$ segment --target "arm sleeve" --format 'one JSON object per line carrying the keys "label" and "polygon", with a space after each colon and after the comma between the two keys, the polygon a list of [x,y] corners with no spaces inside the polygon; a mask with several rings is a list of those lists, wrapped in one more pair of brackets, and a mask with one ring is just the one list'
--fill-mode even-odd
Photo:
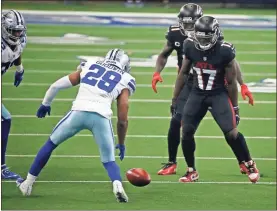
{"label": "arm sleeve", "polygon": [[64,89],[72,87],[72,85],[71,81],[70,81],[68,76],[64,76],[64,77],[60,79],[53,83],[47,91],[43,100],[42,104],[46,106],[52,105],[51,104],[54,98],[60,89]]}
{"label": "arm sleeve", "polygon": [[187,38],[183,43],[183,56],[184,56],[190,60],[191,60],[189,52],[189,46],[191,43],[190,39],[189,41],[190,38]]}

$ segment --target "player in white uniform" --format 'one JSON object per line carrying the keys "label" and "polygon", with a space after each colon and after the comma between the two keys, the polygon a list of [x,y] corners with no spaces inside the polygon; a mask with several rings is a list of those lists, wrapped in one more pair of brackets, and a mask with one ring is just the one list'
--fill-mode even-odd
{"label": "player in white uniform", "polygon": [[[15,10],[12,10],[2,13],[1,22],[1,28],[2,32],[1,37],[1,75],[3,75],[8,69],[14,65],[16,68],[14,83],[14,86],[18,87],[23,78],[24,70],[23,66],[21,62],[21,55],[26,45],[26,27],[24,19],[20,12]],[[9,112],[2,103],[1,108],[1,120],[2,122],[1,127],[2,131],[1,136],[1,179],[17,179],[21,177],[17,174],[10,171],[6,165],[5,161],[5,157],[8,140],[11,124],[11,116]]]}
{"label": "player in white uniform", "polygon": [[71,87],[80,84],[79,91],[70,112],[56,125],[48,140],[40,150],[37,155],[28,173],[26,180],[18,179],[17,184],[23,195],[28,196],[31,194],[32,186],[40,172],[47,162],[52,152],[57,146],[83,129],[87,129],[91,131],[99,147],[101,160],[113,184],[113,191],[116,197],[119,202],[127,202],[128,198],[122,186],[119,166],[115,163],[114,146],[114,135],[111,122],[112,113],[111,106],[113,100],[117,100],[117,113],[118,117],[117,128],[118,143],[115,147],[120,150],[119,156],[122,161],[124,157],[125,147],[124,142],[128,125],[128,102],[129,96],[133,94],[135,90],[135,79],[129,74],[130,70],[130,63],[128,55],[122,50],[118,49],[113,49],[109,51],[104,60],[94,61],[87,61],[78,66],[77,71],[60,79],[51,85],[47,92],[41,105],[36,115],[40,118],[46,117],[47,112],[49,116],[51,109],[50,104],[59,90]]}

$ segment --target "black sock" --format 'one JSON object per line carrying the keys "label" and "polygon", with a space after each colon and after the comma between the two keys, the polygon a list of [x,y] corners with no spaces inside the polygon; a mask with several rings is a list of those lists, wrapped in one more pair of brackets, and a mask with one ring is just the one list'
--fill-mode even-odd
{"label": "black sock", "polygon": [[169,162],[176,162],[177,153],[179,144],[180,144],[180,133],[181,121],[177,121],[179,120],[173,117],[171,120],[170,125],[170,127],[168,133],[168,146]]}
{"label": "black sock", "polygon": [[241,163],[243,161],[247,161],[251,160],[251,159],[248,147],[245,140],[244,136],[239,132],[238,133],[236,138],[230,138],[226,137],[227,142],[231,148],[235,155],[239,163]]}
{"label": "black sock", "polygon": [[195,158],[194,154],[196,146],[194,137],[189,138],[187,137],[183,137],[182,140],[182,146],[183,154],[184,156],[188,167],[192,167],[195,171]]}

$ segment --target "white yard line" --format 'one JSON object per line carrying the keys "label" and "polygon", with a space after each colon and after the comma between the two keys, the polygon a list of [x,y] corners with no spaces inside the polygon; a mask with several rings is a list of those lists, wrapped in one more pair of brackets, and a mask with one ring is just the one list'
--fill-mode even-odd
{"label": "white yard line", "polygon": [[[110,48],[107,47],[106,49],[96,49],[98,48],[91,49],[81,48],[83,47],[75,48],[44,48],[28,47],[26,50],[26,52],[32,51],[39,52],[108,52],[106,51]],[[245,55],[275,55],[276,53],[276,51],[239,51],[235,54],[241,55],[247,54]],[[160,53],[161,49],[147,49],[149,50],[141,49],[123,49],[127,52],[136,53],[151,53],[156,54]]]}
{"label": "white yard line", "polygon": [[[128,116],[128,119],[152,119],[150,120],[164,119],[166,120],[171,119],[171,116]],[[269,118],[251,117],[241,117],[242,120],[250,120],[265,121],[269,121],[276,120],[276,118]],[[36,115],[12,115],[12,118],[37,118]],[[52,116],[47,116],[47,118],[61,118],[65,116],[63,115],[50,115]],[[214,118],[212,117],[206,117],[202,120],[214,120]],[[114,116],[111,118],[116,119],[117,119],[117,116]]]}
{"label": "white yard line", "polygon": [[[28,69],[25,74],[42,74],[40,73],[47,74],[67,74],[72,72],[72,70],[34,70]],[[260,77],[260,76],[264,77],[268,77],[273,76],[271,77],[276,77],[276,73],[243,73],[243,76],[255,76]],[[135,72],[137,71],[132,71],[131,74],[136,75],[148,76],[153,75],[153,71],[155,70],[150,69],[149,72],[141,71]],[[172,76],[177,77],[177,71],[175,68],[176,71],[170,71],[167,69],[166,69],[162,72],[162,76]],[[4,74],[14,74],[14,71],[9,71]]]}
{"label": "white yard line", "polygon": [[[129,102],[136,103],[171,103],[171,100],[157,99],[130,99]],[[41,101],[44,99],[42,98],[2,98],[2,101]],[[53,100],[57,102],[71,102],[75,100],[76,99],[70,98],[57,98]],[[276,101],[255,101],[255,104],[276,104]],[[248,101],[239,101],[239,103],[244,104],[248,104]]]}
{"label": "white yard line", "polygon": [[[81,60],[75,59],[46,59],[32,58],[28,58],[24,57],[23,60],[23,62],[35,63],[42,62],[48,62],[63,63],[61,62],[70,63],[79,63],[77,62]],[[242,65],[266,65],[271,66],[276,65],[276,62],[263,62],[247,61],[240,61],[239,63]]]}
{"label": "white yard line", "polygon": [[[235,182],[231,181],[198,181],[198,182],[182,184],[184,185],[188,185],[207,184],[228,184],[233,185],[231,184],[248,185],[254,185],[250,182],[243,182],[239,181]],[[111,183],[111,181],[105,181],[87,180],[80,181],[74,180],[76,181],[67,180],[69,181],[63,180],[58,181],[44,180],[37,180],[36,183],[86,183],[84,184],[91,183]],[[181,184],[180,182],[170,181],[151,181],[150,185],[151,184]],[[276,185],[277,183],[275,182],[257,182],[259,183],[255,183],[255,185]],[[12,181],[2,180],[2,183],[14,183],[16,182]],[[127,181],[122,181],[125,183],[130,183]]]}
{"label": "white yard line", "polygon": [[[51,155],[51,158],[100,158],[100,156],[98,155]],[[136,159],[168,159],[168,157],[164,156],[125,156],[125,158]],[[236,158],[228,157],[195,157],[196,159],[201,160],[236,160]],[[20,158],[20,157],[27,158],[33,158],[37,156],[35,155],[6,155],[7,157]],[[271,161],[276,161],[276,158],[253,158],[254,160]],[[184,157],[177,157],[177,159],[184,159]],[[116,156],[114,157],[118,157],[120,156]]]}
{"label": "white yard line", "polygon": [[[32,136],[39,137],[47,137],[51,134],[32,133],[11,133],[10,136],[21,136],[34,137]],[[149,138],[167,138],[167,135],[126,135],[127,138],[144,138],[142,139]],[[245,136],[246,139],[255,139],[272,140],[276,141],[276,137],[272,136]],[[202,139],[224,139],[224,137],[222,136],[195,136],[195,138]],[[92,137],[92,135],[90,134],[76,134],[75,137]],[[117,136],[116,134],[115,137]]]}

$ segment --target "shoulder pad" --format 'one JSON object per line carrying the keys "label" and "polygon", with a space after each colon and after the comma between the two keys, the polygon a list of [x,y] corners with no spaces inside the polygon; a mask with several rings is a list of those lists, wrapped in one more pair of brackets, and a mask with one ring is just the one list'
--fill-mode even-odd
{"label": "shoulder pad", "polygon": [[227,49],[231,51],[235,54],[236,50],[235,51],[235,47],[232,43],[226,42],[225,41],[221,43],[221,48],[226,49],[227,51]]}

